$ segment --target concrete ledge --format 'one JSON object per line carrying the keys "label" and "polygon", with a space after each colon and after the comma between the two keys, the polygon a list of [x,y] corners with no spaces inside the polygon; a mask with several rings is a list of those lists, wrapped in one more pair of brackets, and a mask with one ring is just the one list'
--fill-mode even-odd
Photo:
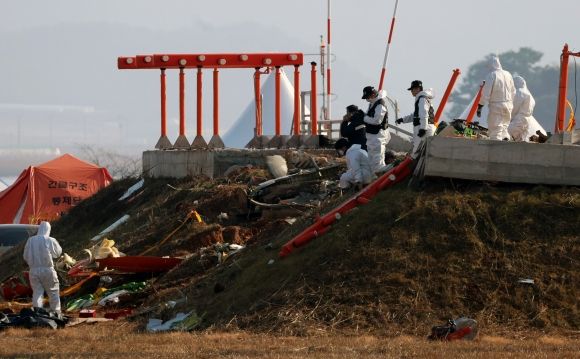
{"label": "concrete ledge", "polygon": [[[296,150],[280,149],[254,150],[244,149],[224,149],[222,150],[171,150],[167,151],[153,150],[143,152],[142,160],[144,177],[159,178],[167,177],[174,178],[181,178],[189,176],[201,175],[205,175],[211,178],[217,177],[223,175],[228,168],[235,165],[250,165],[262,167],[266,168],[266,156],[279,155],[288,158],[289,153]],[[317,154],[324,154],[333,153],[335,150],[309,150],[308,153]]]}
{"label": "concrete ledge", "polygon": [[572,145],[563,145],[483,140],[472,140],[460,138],[448,138],[437,136],[428,139],[426,155],[425,175],[475,180],[520,183],[564,185],[580,185],[580,146]]}

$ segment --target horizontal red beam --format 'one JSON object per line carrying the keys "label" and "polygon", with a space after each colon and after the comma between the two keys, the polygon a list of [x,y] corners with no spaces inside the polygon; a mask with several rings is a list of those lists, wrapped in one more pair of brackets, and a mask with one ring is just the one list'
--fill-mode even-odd
{"label": "horizontal red beam", "polygon": [[139,55],[131,57],[118,57],[118,69],[135,69],[186,68],[253,68],[285,66],[303,65],[303,53],[242,53],[240,54],[165,54]]}

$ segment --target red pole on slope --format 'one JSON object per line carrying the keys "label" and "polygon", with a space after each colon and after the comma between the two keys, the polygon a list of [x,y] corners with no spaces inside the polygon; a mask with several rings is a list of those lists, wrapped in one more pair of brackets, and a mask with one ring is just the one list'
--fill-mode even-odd
{"label": "red pole on slope", "polygon": [[293,135],[300,135],[300,120],[301,116],[300,109],[300,77],[299,66],[295,64],[294,79],[294,115],[293,122],[294,120],[293,131]]}
{"label": "red pole on slope", "polygon": [[560,71],[559,94],[558,101],[557,114],[555,126],[555,133],[561,133],[564,131],[564,127],[566,108],[567,86],[569,54],[568,44],[565,44],[562,51],[561,60]]}
{"label": "red pole on slope", "polygon": [[213,75],[213,136],[219,135],[219,78],[219,72],[217,68],[214,68]]}
{"label": "red pole on slope", "polygon": [[161,69],[160,79],[161,95],[161,135],[162,137],[166,137],[167,133],[166,128],[167,117],[166,108],[166,78],[165,69]]}
{"label": "red pole on slope", "polygon": [[185,77],[184,68],[180,68],[179,79],[179,113],[180,117],[179,130],[179,136],[185,136]]}
{"label": "red pole on slope", "polygon": [[454,69],[453,72],[452,76],[449,82],[445,92],[438,107],[435,115],[434,122],[435,126],[437,126],[440,118],[443,112],[444,107],[445,107],[449,97],[458,77],[461,74],[460,69]]}
{"label": "red pole on slope", "polygon": [[260,72],[259,68],[255,68],[254,80],[255,102],[255,136],[262,136],[261,110],[261,91]]}
{"label": "red pole on slope", "polygon": [[311,135],[317,135],[318,129],[317,118],[318,120],[317,105],[317,83],[316,81],[317,77],[316,62],[311,62],[311,91],[310,95],[311,101],[310,115],[311,125]]}
{"label": "red pole on slope", "polygon": [[380,91],[383,87],[384,80],[386,73],[386,68],[389,51],[392,39],[393,32],[395,23],[396,15],[398,4],[398,0],[396,0],[393,15],[391,22],[387,45],[384,58],[383,63],[380,79],[378,87]]}
{"label": "red pole on slope", "polygon": [[198,66],[197,77],[197,96],[196,100],[197,110],[197,125],[196,123],[197,131],[197,136],[202,136],[202,102],[203,104],[202,97],[202,68]]}
{"label": "red pole on slope", "polygon": [[281,75],[280,68],[281,67],[277,66],[275,76],[275,135],[280,137],[281,133]]}
{"label": "red pole on slope", "polygon": [[480,87],[473,104],[468,115],[466,119],[466,123],[471,123],[474,116],[477,110],[477,108],[481,99],[482,95],[483,88],[485,84],[484,80],[480,86]]}

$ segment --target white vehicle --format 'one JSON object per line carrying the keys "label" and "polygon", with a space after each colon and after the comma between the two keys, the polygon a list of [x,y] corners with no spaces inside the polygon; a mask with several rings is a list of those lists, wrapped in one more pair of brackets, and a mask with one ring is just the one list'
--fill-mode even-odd
{"label": "white vehicle", "polygon": [[5,252],[17,245],[21,243],[26,241],[29,237],[37,234],[38,229],[38,225],[22,224],[0,224],[0,256]]}

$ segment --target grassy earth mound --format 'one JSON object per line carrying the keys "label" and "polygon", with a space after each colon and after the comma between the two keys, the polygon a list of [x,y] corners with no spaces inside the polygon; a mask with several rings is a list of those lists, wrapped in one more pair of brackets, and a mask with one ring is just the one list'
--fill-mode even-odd
{"label": "grassy earth mound", "polygon": [[[297,224],[284,231],[270,243],[256,243],[230,264],[180,290],[189,298],[179,309],[194,310],[203,317],[205,326],[291,334],[309,334],[317,331],[334,329],[381,334],[423,334],[432,325],[448,318],[467,316],[477,319],[481,325],[499,328],[551,330],[579,330],[580,320],[577,296],[580,288],[580,249],[578,242],[580,231],[580,190],[573,188],[524,187],[519,189],[485,186],[452,191],[437,188],[421,192],[406,189],[403,185],[382,193],[371,202],[346,216],[326,234],[281,261],[277,256],[279,247],[308,223]],[[519,283],[519,279],[532,279],[534,284]]]}

